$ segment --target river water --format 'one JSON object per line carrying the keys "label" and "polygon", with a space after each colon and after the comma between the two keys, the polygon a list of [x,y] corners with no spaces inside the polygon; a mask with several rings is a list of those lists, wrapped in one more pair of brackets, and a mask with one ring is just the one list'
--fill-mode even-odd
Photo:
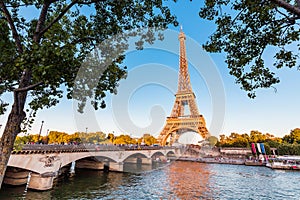
{"label": "river water", "polygon": [[273,170],[265,167],[254,167],[241,165],[211,164],[177,161],[165,166],[159,166],[158,169],[150,170],[149,166],[126,165],[127,170],[131,169],[132,173],[106,173],[99,171],[77,170],[75,175],[71,177],[60,178],[56,183],[52,190],[43,192],[25,191],[25,186],[12,188],[12,187],[3,186],[0,192],[0,199],[46,199],[78,199],[82,200],[87,199],[300,199],[300,172],[294,171]]}

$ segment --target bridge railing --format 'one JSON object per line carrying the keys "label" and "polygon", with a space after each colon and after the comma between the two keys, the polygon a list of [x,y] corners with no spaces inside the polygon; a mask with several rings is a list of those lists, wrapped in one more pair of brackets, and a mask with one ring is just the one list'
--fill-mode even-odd
{"label": "bridge railing", "polygon": [[126,151],[147,150],[153,150],[170,149],[174,149],[174,147],[162,146],[153,146],[131,145],[106,145],[86,144],[70,144],[66,145],[60,144],[25,144],[20,151],[13,151],[13,154],[44,153],[68,152],[85,152],[106,151]]}

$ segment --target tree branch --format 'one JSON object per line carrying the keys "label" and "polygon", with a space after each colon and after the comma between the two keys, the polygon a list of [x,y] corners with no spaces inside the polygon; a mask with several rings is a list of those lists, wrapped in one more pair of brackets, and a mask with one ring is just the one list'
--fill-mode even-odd
{"label": "tree branch", "polygon": [[28,87],[18,88],[13,91],[18,92],[22,92],[31,90],[40,85],[44,82],[41,81],[32,85],[26,86]]}
{"label": "tree branch", "polygon": [[284,16],[287,20],[288,19],[291,18],[284,13],[279,10],[277,6],[276,8],[275,8],[277,12]]}
{"label": "tree branch", "polygon": [[101,1],[97,0],[92,0],[89,2],[78,1],[78,4],[85,5],[89,5],[93,3],[100,2],[105,2],[105,0],[99,0]]}
{"label": "tree branch", "polygon": [[46,1],[45,0],[45,4],[44,2],[39,18],[39,19],[37,23],[36,29],[34,35],[33,40],[38,43],[41,37],[40,32],[42,28],[44,25],[49,6],[50,6],[50,2]]}
{"label": "tree branch", "polygon": [[298,16],[300,16],[300,8],[292,5],[282,0],[269,0],[272,2],[283,8],[292,13]]}
{"label": "tree branch", "polygon": [[239,17],[246,9],[245,7],[244,9],[239,12],[232,21],[231,23],[234,24],[234,23]]}
{"label": "tree branch", "polygon": [[50,24],[41,31],[39,33],[39,37],[40,39],[42,35],[54,25],[52,24],[54,24],[60,20],[70,8],[78,2],[78,0],[73,0],[68,6],[64,8],[58,16],[51,22],[50,23]]}
{"label": "tree branch", "polygon": [[21,42],[20,37],[17,31],[12,18],[6,6],[3,1],[0,1],[0,6],[9,24],[11,31],[12,29],[12,34],[19,53],[22,54],[23,52],[23,50]]}
{"label": "tree branch", "polygon": [[[82,37],[84,38],[79,38],[76,40],[74,40],[70,43],[67,45],[71,44],[75,45],[76,44],[83,42],[90,41],[94,41],[97,39],[94,37]],[[64,48],[64,46],[67,46],[65,45],[60,48]]]}

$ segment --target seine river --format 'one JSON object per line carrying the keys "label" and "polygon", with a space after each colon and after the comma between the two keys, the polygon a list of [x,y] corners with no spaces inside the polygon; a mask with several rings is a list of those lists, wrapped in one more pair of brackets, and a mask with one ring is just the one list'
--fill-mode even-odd
{"label": "seine river", "polygon": [[145,169],[135,165],[126,165],[127,170],[130,169],[135,172],[142,170],[150,170],[142,173],[106,173],[98,171],[77,170],[75,176],[63,178],[59,179],[52,190],[44,192],[24,191],[24,186],[15,188],[3,187],[0,192],[0,199],[65,199],[78,199],[82,200],[87,199],[300,199],[300,172],[292,171],[272,170],[265,167],[253,167],[241,165],[213,164],[209,164],[177,161],[163,167],[153,170]]}

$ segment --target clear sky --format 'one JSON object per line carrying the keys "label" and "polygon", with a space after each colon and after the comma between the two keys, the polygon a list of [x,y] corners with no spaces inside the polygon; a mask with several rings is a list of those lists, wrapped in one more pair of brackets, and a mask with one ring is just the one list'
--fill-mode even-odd
{"label": "clear sky", "polygon": [[[225,54],[208,54],[199,48],[205,42],[215,29],[215,24],[201,19],[198,14],[201,4],[197,1],[181,1],[177,3],[169,3],[171,9],[177,16],[187,37],[186,44],[192,87],[197,98],[198,108],[205,118],[207,126],[213,135],[224,134],[228,135],[232,132],[243,133],[248,133],[252,130],[258,130],[264,133],[270,133],[281,137],[295,128],[300,127],[300,120],[299,116],[300,110],[299,102],[300,96],[300,72],[295,69],[281,69],[276,72],[282,82],[276,85],[277,93],[272,89],[262,89],[257,91],[256,99],[248,99],[246,92],[242,91],[239,85],[235,84],[234,78],[230,76],[224,60]],[[107,109],[94,111],[88,107],[85,114],[80,115],[75,112],[73,107],[74,101],[63,99],[58,106],[40,111],[30,132],[38,133],[41,125],[41,121],[45,121],[42,132],[42,136],[46,134],[47,129],[73,133],[77,131],[96,131],[113,132],[117,134],[125,133],[134,136],[139,136],[146,132],[157,135],[165,123],[165,118],[169,116],[175,99],[174,95],[177,89],[179,43],[177,38],[179,31],[179,27],[170,27],[165,36],[165,41],[156,43],[152,47],[148,46],[142,51],[129,50],[126,55],[125,63],[128,67],[128,76],[126,80],[122,80],[116,96],[109,95],[106,99]],[[270,50],[265,54],[266,62],[271,62]],[[0,124],[5,124],[7,115],[2,115],[0,119]],[[5,95],[5,99],[10,99],[11,95]],[[0,133],[4,130],[2,126]]]}

